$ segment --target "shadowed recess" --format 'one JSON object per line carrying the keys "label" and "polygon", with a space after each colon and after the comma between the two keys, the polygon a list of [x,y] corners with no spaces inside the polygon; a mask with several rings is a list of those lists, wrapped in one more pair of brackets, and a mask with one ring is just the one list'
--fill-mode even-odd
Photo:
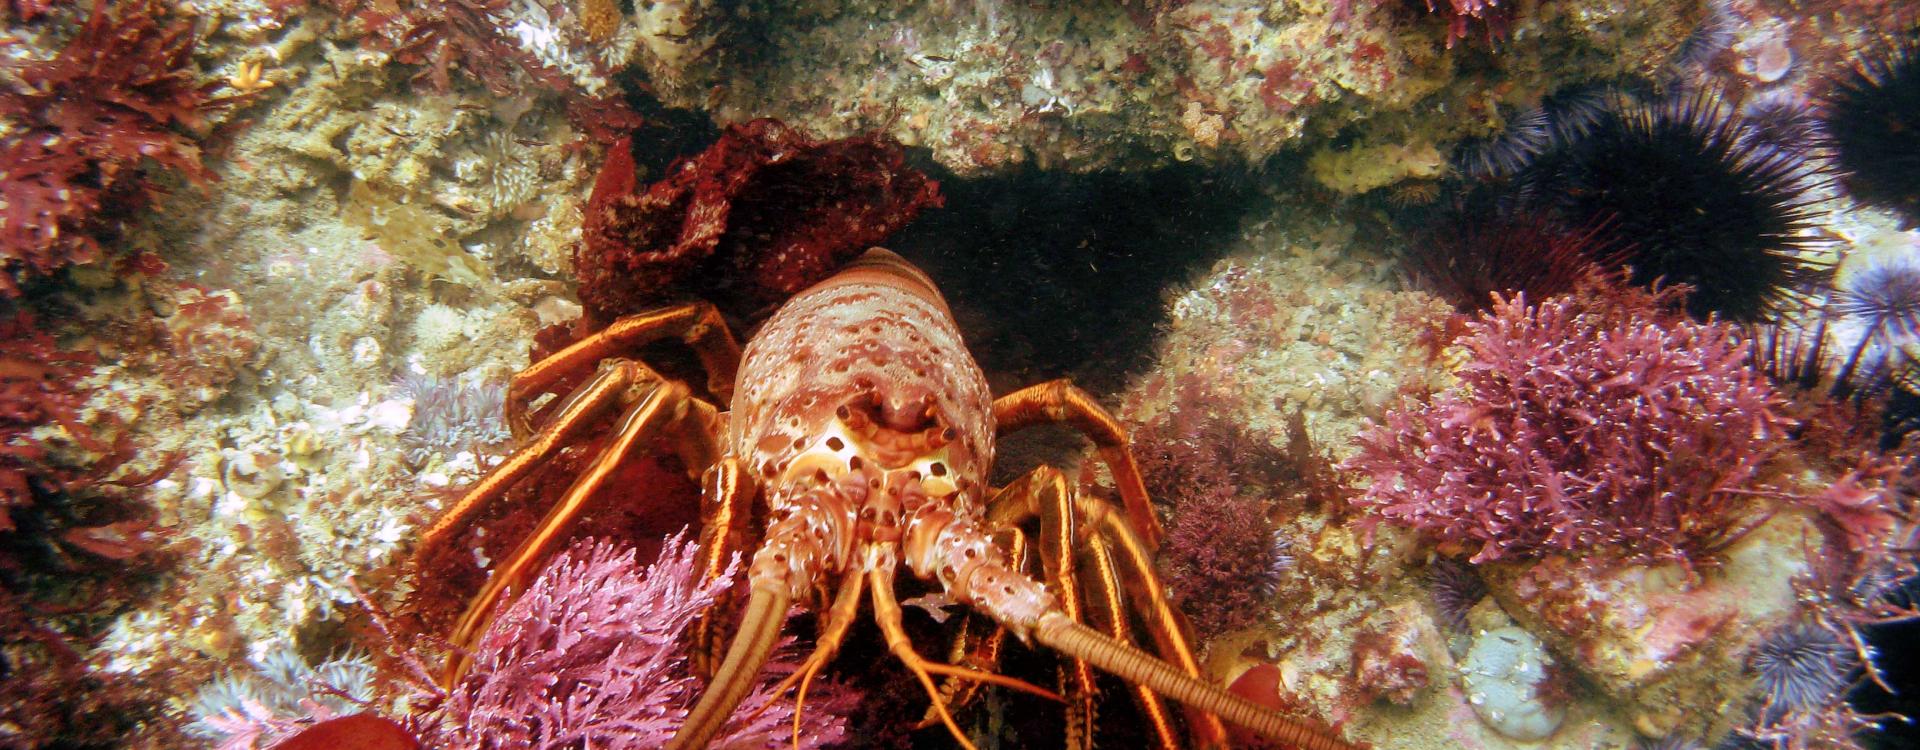
{"label": "shadowed recess", "polygon": [[1069,375],[1096,393],[1111,391],[1151,361],[1155,325],[1164,320],[1163,290],[1182,282],[1220,256],[1236,234],[1242,212],[1258,197],[1252,179],[1186,167],[1132,174],[1063,174],[1028,171],[1008,176],[973,179],[939,175],[946,208],[928,212],[889,241],[891,246],[936,279],[952,308],[973,351],[997,391]]}

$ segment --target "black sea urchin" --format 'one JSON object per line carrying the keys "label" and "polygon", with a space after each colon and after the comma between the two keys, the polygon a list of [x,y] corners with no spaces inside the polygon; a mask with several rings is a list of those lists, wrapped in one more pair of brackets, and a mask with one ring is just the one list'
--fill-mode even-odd
{"label": "black sea urchin", "polygon": [[1876,53],[1861,57],[1850,71],[1834,81],[1825,103],[1825,138],[1832,151],[1834,164],[1850,193],[1861,202],[1901,211],[1909,221],[1920,221],[1920,28],[1914,28]]}
{"label": "black sea urchin", "polygon": [[1524,170],[1531,161],[1550,146],[1553,141],[1548,112],[1540,107],[1519,113],[1509,120],[1504,130],[1488,137],[1469,140],[1460,144],[1454,158],[1454,164],[1461,173],[1478,180],[1491,180],[1508,178]]}
{"label": "black sea urchin", "polygon": [[1771,319],[1818,270],[1802,257],[1811,241],[1804,232],[1810,224],[1807,168],[1794,156],[1756,143],[1717,96],[1703,92],[1672,103],[1647,105],[1617,95],[1609,109],[1580,140],[1539,159],[1526,178],[1535,197],[1570,226],[1603,226],[1618,244],[1632,246],[1626,261],[1635,284],[1682,283],[1692,287],[1687,310],[1699,319],[1715,313],[1738,322]]}

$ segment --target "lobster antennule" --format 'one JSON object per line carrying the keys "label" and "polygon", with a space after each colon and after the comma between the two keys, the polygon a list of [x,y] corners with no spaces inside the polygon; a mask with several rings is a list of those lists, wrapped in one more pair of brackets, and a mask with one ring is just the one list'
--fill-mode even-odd
{"label": "lobster antennule", "polygon": [[1188,675],[1162,660],[1078,623],[1057,611],[1042,617],[1032,633],[1038,642],[1062,654],[1083,660],[1099,669],[1138,683],[1163,696],[1215,715],[1230,724],[1241,726],[1282,745],[1300,750],[1358,750],[1366,746],[1347,742],[1313,726],[1290,720],[1270,710]]}
{"label": "lobster antennule", "polygon": [[705,747],[723,727],[752,687],[769,658],[791,604],[791,596],[772,587],[753,587],[740,628],[708,687],[668,746],[669,750],[691,750]]}

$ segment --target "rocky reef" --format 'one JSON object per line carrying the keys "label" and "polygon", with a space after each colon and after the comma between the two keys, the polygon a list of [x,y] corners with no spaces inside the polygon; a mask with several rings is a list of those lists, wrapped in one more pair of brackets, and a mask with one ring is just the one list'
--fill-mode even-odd
{"label": "rocky reef", "polygon": [[[913,230],[943,212],[979,218],[982,236],[1064,238],[1065,217],[1026,214],[985,188],[1042,175],[1139,177],[1119,211],[1218,224],[1150,246],[1152,222],[1079,217],[1081,237],[1019,257],[963,247],[927,263],[978,351],[1036,345],[964,302],[998,277],[1097,278],[1138,263],[1183,280],[1153,295],[1062,289],[1153,331],[1131,351],[1093,351],[1105,402],[1128,426],[1167,535],[1157,561],[1217,683],[1378,748],[1861,747],[1880,719],[1845,699],[1913,685],[1876,661],[1875,628],[1909,618],[1920,291],[1920,247],[1902,123],[1917,122],[1914,22],[1880,0],[1633,0],[926,2],[206,0],[12,0],[0,11],[0,655],[0,745],[26,747],[472,746],[533,741],[658,744],[691,699],[689,621],[722,592],[689,585],[691,547],[666,538],[699,517],[697,476],[664,452],[631,461],[577,536],[484,638],[488,670],[448,686],[434,675],[450,620],[603,441],[597,432],[426,552],[422,532],[522,439],[502,418],[511,373],[646,304],[709,297],[745,336],[771,307],[877,242],[940,248]],[[908,746],[925,706],[858,636],[801,712],[807,746]],[[991,693],[958,717],[979,742],[1024,742],[1035,732]],[[760,693],[764,714],[735,728],[750,744],[791,740],[787,698]],[[929,656],[952,634],[938,600],[907,616]],[[670,347],[644,355],[678,377],[692,359]],[[1059,372],[989,371],[997,391]],[[1082,491],[1107,499],[1111,478],[1086,461]],[[512,691],[544,679],[577,705]],[[1044,457],[1071,470],[1083,458],[1064,440]],[[1217,191],[1247,205],[1195,207]]]}

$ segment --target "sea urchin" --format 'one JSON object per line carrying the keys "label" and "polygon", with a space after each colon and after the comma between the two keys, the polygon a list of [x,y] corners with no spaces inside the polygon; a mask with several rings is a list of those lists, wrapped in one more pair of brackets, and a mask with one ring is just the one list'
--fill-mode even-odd
{"label": "sea urchin", "polygon": [[1825,100],[1825,139],[1832,151],[1834,164],[1852,195],[1861,202],[1901,211],[1909,221],[1920,221],[1920,26],[1888,44],[1880,52],[1862,57],[1851,70],[1835,81]]}
{"label": "sea urchin", "polygon": [[1475,192],[1434,215],[1418,228],[1402,259],[1411,283],[1441,297],[1463,312],[1476,312],[1490,307],[1494,293],[1524,292],[1537,300],[1573,291],[1583,280],[1624,264],[1628,249],[1607,244],[1615,239],[1605,226],[1574,230],[1539,212],[1518,210]]}
{"label": "sea urchin", "polygon": [[1745,136],[1745,128],[1715,94],[1701,93],[1675,102],[1647,105],[1620,94],[1584,138],[1538,160],[1526,179],[1537,198],[1570,226],[1605,226],[1617,244],[1632,247],[1626,258],[1633,284],[1680,283],[1693,288],[1686,309],[1698,319],[1713,313],[1736,321],[1757,321],[1772,317],[1817,270],[1802,255],[1811,241],[1803,231],[1809,226],[1808,169],[1793,155],[1766,147]]}
{"label": "sea urchin", "polygon": [[1781,628],[1759,644],[1751,656],[1751,664],[1767,697],[1768,712],[1804,712],[1817,709],[1833,701],[1846,686],[1855,661],[1852,651],[1834,633],[1823,627],[1802,623],[1796,623]]}

